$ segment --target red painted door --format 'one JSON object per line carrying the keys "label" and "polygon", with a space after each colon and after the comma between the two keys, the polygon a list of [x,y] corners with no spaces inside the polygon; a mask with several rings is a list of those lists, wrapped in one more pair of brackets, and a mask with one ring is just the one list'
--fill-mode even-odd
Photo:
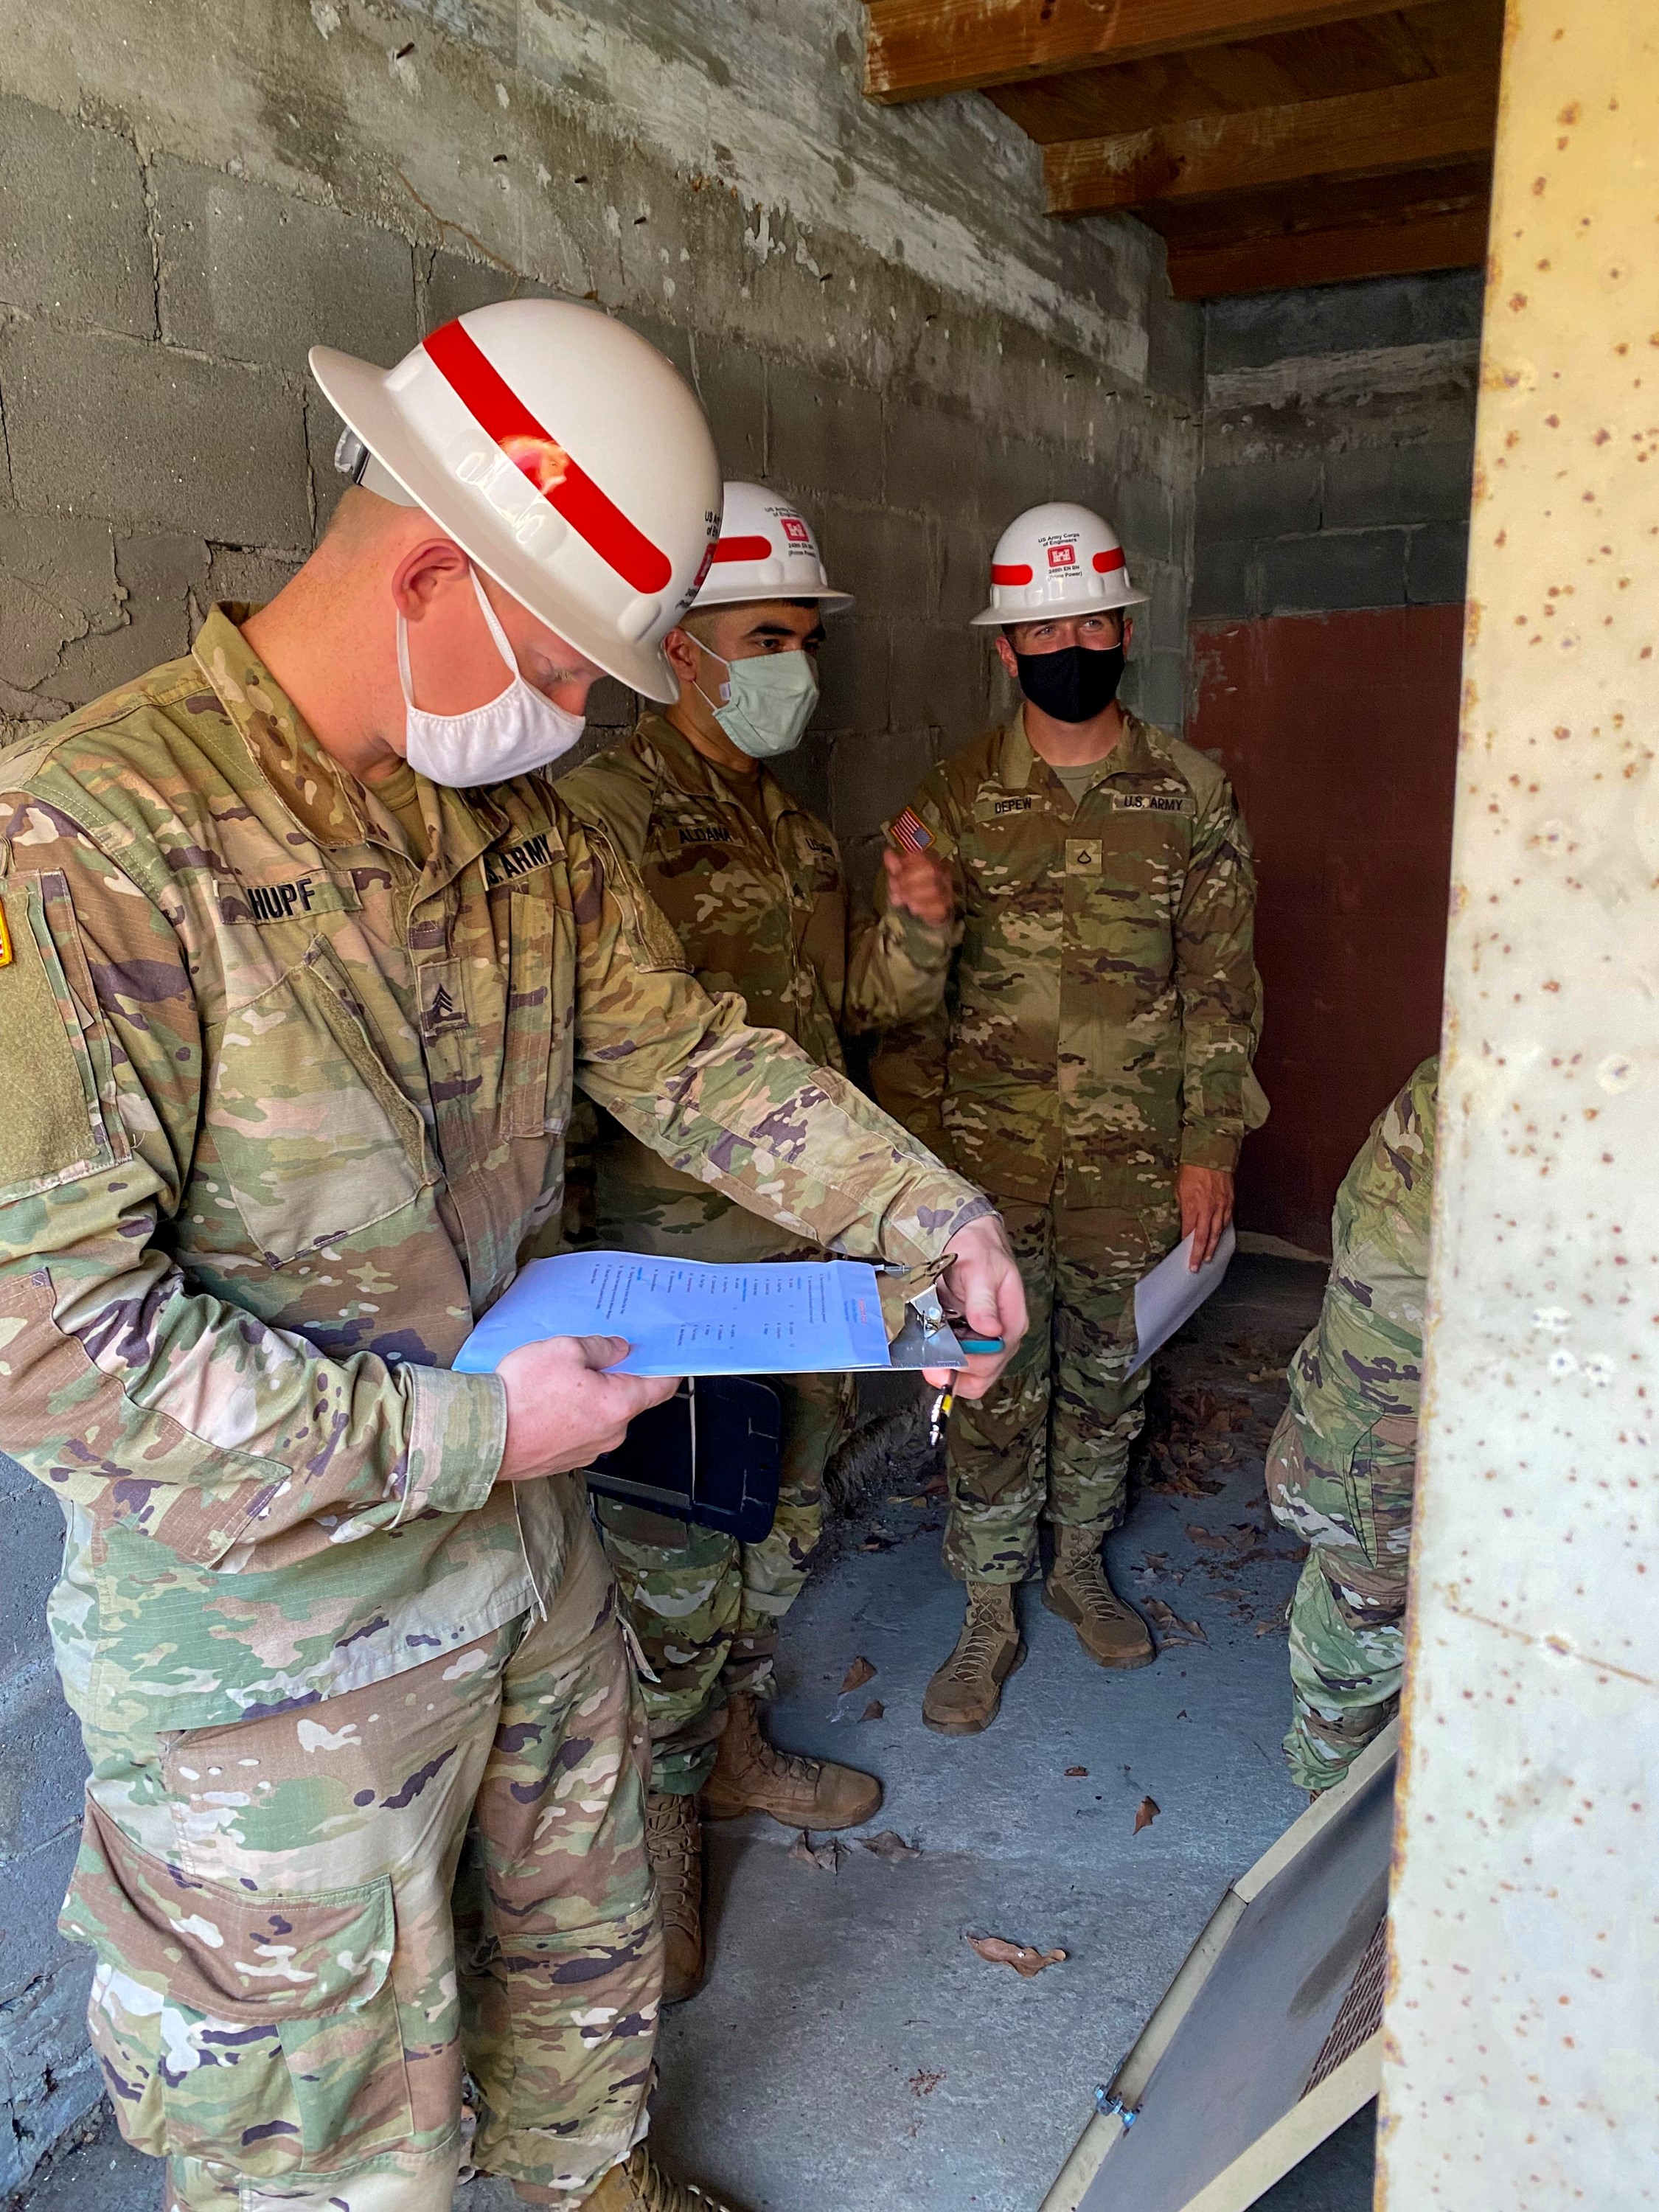
{"label": "red painted door", "polygon": [[1240,1171],[1239,1224],[1322,1253],[1329,1251],[1328,1215],[1335,1191],[1370,1121],[1439,1036],[1461,676],[1463,608],[1460,605],[1303,616],[1194,626],[1198,702],[1189,738],[1226,766],[1251,830],[1260,878],[1256,952],[1265,986],[1266,1021],[1257,1072],[1273,1108],[1267,1124],[1247,1140]]}

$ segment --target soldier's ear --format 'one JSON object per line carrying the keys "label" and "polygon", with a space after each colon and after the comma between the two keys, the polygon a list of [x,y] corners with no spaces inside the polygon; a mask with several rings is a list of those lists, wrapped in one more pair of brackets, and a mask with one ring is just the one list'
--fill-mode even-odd
{"label": "soldier's ear", "polygon": [[419,621],[441,595],[468,581],[471,563],[463,550],[447,536],[435,531],[423,536],[402,556],[392,574],[392,590],[396,605],[408,621]]}
{"label": "soldier's ear", "polygon": [[1007,630],[998,630],[995,636],[995,645],[999,659],[1009,676],[1018,681],[1018,665],[1012,640]]}
{"label": "soldier's ear", "polygon": [[685,629],[677,625],[667,633],[663,641],[663,649],[681,684],[696,684],[697,675],[698,659],[696,642]]}

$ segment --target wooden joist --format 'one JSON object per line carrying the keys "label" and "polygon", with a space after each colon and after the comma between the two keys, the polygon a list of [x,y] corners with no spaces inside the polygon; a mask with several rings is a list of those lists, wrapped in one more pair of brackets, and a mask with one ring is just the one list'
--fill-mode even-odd
{"label": "wooden joist", "polygon": [[1310,179],[1376,175],[1429,167],[1488,151],[1494,142],[1498,91],[1496,71],[1473,71],[1346,95],[1178,122],[1128,134],[1059,143],[1044,149],[1044,173],[1050,214],[1071,215],[1147,206],[1151,203],[1212,197]]}
{"label": "wooden joist", "polygon": [[870,98],[884,103],[906,101],[1287,32],[1396,10],[1401,0],[870,0],[867,14],[865,89]]}
{"label": "wooden joist", "polygon": [[1273,237],[1252,236],[1169,252],[1167,271],[1176,298],[1191,300],[1482,264],[1486,256],[1489,217],[1486,209],[1477,208],[1342,228],[1309,231]]}

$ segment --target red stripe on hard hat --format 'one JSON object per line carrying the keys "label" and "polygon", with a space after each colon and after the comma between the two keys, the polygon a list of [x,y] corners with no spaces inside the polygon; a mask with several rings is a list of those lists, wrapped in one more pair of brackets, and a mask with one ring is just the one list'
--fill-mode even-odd
{"label": "red stripe on hard hat", "polygon": [[1032,581],[1033,571],[1030,564],[994,564],[991,574],[993,584],[1001,586],[1013,586],[1028,585]]}
{"label": "red stripe on hard hat", "polygon": [[458,319],[434,331],[423,341],[426,351],[479,426],[606,564],[639,592],[659,592],[672,580],[672,562],[623,513],[526,408]]}
{"label": "red stripe on hard hat", "polygon": [[722,537],[716,543],[713,557],[714,564],[733,562],[764,562],[770,557],[772,550],[769,541],[765,536],[751,535],[740,537]]}
{"label": "red stripe on hard hat", "polygon": [[1125,567],[1125,555],[1121,548],[1097,552],[1093,556],[1093,568],[1098,573],[1106,573]]}

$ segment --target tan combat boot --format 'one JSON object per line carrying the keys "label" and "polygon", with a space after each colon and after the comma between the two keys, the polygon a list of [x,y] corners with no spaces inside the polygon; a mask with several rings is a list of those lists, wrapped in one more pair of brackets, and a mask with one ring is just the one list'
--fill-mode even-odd
{"label": "tan combat boot", "polygon": [[964,1625],[951,1655],[931,1678],[921,1708],[926,1724],[939,1732],[953,1735],[981,1732],[998,1716],[1003,1681],[1024,1662],[1025,1653],[1014,1615],[1012,1585],[969,1578]]}
{"label": "tan combat boot", "polygon": [[1086,1529],[1060,1525],[1054,1528],[1055,1561],[1044,1585],[1044,1607],[1072,1623],[1085,1655],[1102,1667],[1128,1670],[1151,1663],[1156,1655],[1149,1632],[1139,1613],[1112,1589],[1103,1565],[1099,1534]]}
{"label": "tan combat boot", "polygon": [[581,2212],[737,2212],[729,2203],[693,2185],[676,2182],[659,2170],[651,2158],[646,2144],[638,2145],[623,2165],[612,2168],[582,2203]]}
{"label": "tan combat boot", "polygon": [[763,1736],[754,1697],[741,1692],[728,1699],[726,1728],[719,1740],[715,1766],[703,1792],[703,1811],[713,1820],[732,1819],[750,1810],[763,1811],[791,1829],[832,1831],[853,1827],[870,1819],[881,1805],[883,1786],[873,1778],[845,1765],[778,1751]]}
{"label": "tan combat boot", "polygon": [[675,2004],[689,1999],[701,1988],[704,1976],[702,1822],[695,1794],[670,1795],[653,1790],[647,1798],[646,1842],[657,1889],[664,1936],[664,2004]]}

